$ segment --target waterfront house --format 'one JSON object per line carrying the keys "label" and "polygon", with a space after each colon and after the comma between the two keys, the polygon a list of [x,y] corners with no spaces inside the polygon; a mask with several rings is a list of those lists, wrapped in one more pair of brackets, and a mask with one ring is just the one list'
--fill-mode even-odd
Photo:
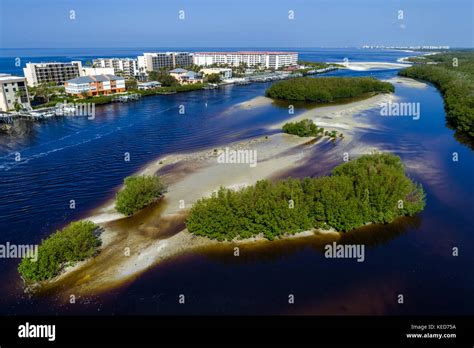
{"label": "waterfront house", "polygon": [[126,91],[125,82],[124,78],[113,75],[107,75],[95,75],[78,77],[65,82],[65,89],[66,93],[77,96],[81,96],[88,95],[86,96],[107,95]]}
{"label": "waterfront house", "polygon": [[222,80],[226,80],[232,78],[232,69],[230,68],[203,68],[202,70],[201,68],[201,73],[205,76],[213,74],[219,74]]}
{"label": "waterfront house", "polygon": [[190,84],[201,83],[203,82],[202,75],[185,69],[179,68],[177,68],[170,71],[170,75],[174,77],[181,84],[185,84],[183,85]]}
{"label": "waterfront house", "polygon": [[138,90],[147,90],[151,89],[160,88],[161,87],[161,83],[157,81],[151,81],[147,82],[139,83],[137,85]]}

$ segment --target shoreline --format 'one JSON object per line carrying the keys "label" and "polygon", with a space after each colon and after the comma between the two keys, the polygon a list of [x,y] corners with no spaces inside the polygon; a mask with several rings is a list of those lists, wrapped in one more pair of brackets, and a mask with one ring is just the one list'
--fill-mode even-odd
{"label": "shoreline", "polygon": [[[94,294],[128,283],[151,267],[161,262],[202,247],[225,244],[208,238],[193,235],[187,231],[184,222],[187,211],[197,199],[208,196],[220,187],[236,188],[252,184],[261,179],[272,179],[303,167],[306,161],[315,159],[312,152],[330,141],[325,139],[304,138],[281,133],[268,136],[262,136],[219,146],[237,150],[242,149],[256,150],[258,154],[258,165],[253,168],[246,164],[218,164],[216,152],[211,148],[196,152],[176,153],[162,156],[144,165],[135,175],[158,174],[168,186],[168,192],[160,202],[144,209],[132,217],[127,218],[115,212],[112,199],[92,211],[90,216],[83,218],[98,223],[104,230],[101,237],[103,243],[100,253],[92,259],[86,260],[48,281],[41,287],[40,292],[51,291],[63,293],[74,290],[77,294]],[[345,139],[337,141],[320,155],[336,159],[344,150],[354,156],[377,150],[358,143],[357,133],[372,130],[372,126],[354,118],[358,113],[375,107],[383,101],[392,100],[396,97],[391,94],[374,96],[365,100],[343,105],[324,106],[306,111],[285,121],[290,122],[302,117],[322,117],[322,112],[326,121],[335,123],[336,127],[345,126]],[[341,236],[337,231],[304,231],[284,238],[299,238],[318,235],[328,235]],[[264,242],[265,238],[252,239],[227,242],[227,244],[243,244]],[[130,252],[129,257],[123,254],[126,247]],[[276,129],[280,124],[273,124],[268,129]],[[179,206],[183,199],[184,207]],[[253,98],[242,104],[251,102]]]}

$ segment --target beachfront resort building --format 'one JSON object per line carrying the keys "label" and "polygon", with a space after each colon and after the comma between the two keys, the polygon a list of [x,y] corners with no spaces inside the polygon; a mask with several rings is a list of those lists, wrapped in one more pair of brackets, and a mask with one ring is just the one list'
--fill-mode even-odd
{"label": "beachfront resort building", "polygon": [[72,79],[65,82],[65,89],[66,93],[76,96],[83,97],[87,96],[106,95],[123,92],[126,92],[125,78],[113,75],[92,75],[90,76],[83,76]]}
{"label": "beachfront resort building", "polygon": [[204,68],[199,71],[205,76],[213,74],[219,74],[222,80],[224,80],[232,78],[232,69],[230,68]]}
{"label": "beachfront resort building", "polygon": [[179,67],[182,68],[192,65],[193,61],[193,54],[186,52],[156,52],[152,53],[144,53],[143,56],[138,56],[138,67],[140,71],[148,72],[151,71],[157,71],[163,68],[170,68],[174,69]]}
{"label": "beachfront resort building", "polygon": [[82,69],[82,63],[79,61],[73,61],[69,62],[57,62],[35,63],[27,63],[25,68],[23,69],[28,85],[33,86],[44,83],[53,83],[57,85],[63,85],[65,81],[75,78],[81,75]]}
{"label": "beachfront resort building", "polygon": [[140,71],[138,65],[138,59],[126,58],[99,58],[93,60],[93,66],[97,68],[109,68],[113,69],[112,74],[131,78],[132,77],[136,77],[140,75]]}
{"label": "beachfront resort building", "polygon": [[26,81],[25,77],[21,77],[13,76],[9,74],[0,74],[0,111],[5,112],[18,109],[31,109],[28,92],[26,86]]}
{"label": "beachfront resort building", "polygon": [[202,75],[197,73],[193,71],[189,71],[185,69],[179,68],[177,68],[170,71],[170,75],[176,79],[180,84],[185,85],[192,84],[201,83],[203,82]]}
{"label": "beachfront resort building", "polygon": [[219,65],[238,66],[245,63],[248,67],[262,66],[261,67],[277,69],[287,66],[297,65],[298,59],[298,53],[294,52],[279,52],[257,51],[237,51],[235,52],[198,52],[193,54],[193,62],[195,65],[204,66]]}

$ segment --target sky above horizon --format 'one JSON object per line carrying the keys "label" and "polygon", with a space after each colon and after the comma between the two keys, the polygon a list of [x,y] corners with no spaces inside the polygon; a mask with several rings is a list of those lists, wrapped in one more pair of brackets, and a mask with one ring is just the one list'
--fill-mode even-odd
{"label": "sky above horizon", "polygon": [[452,47],[473,47],[474,38],[474,0],[240,0],[236,1],[214,0],[98,0],[0,0],[0,48],[145,47],[356,47],[364,45],[406,46],[421,45],[446,45]]}

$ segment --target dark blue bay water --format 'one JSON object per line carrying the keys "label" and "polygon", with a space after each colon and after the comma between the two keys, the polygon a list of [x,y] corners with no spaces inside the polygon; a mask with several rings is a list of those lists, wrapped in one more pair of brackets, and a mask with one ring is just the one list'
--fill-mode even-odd
{"label": "dark blue bay water", "polygon": [[[427,192],[427,208],[417,217],[385,226],[372,226],[346,234],[343,240],[367,244],[365,262],[325,259],[320,246],[313,242],[294,241],[274,244],[270,247],[245,251],[239,259],[227,251],[211,249],[186,255],[160,264],[131,283],[102,295],[81,300],[73,305],[66,305],[51,296],[30,299],[22,293],[21,282],[16,272],[17,260],[1,260],[0,313],[17,314],[98,314],[103,313],[126,314],[468,314],[474,313],[474,271],[474,247],[472,203],[474,187],[471,183],[474,160],[472,151],[455,141],[452,130],[446,128],[442,98],[435,88],[410,88],[396,85],[396,94],[401,100],[421,103],[421,119],[416,121],[406,117],[380,117],[376,109],[359,115],[377,126],[377,130],[363,136],[363,142],[400,155],[409,167],[409,175],[422,184]],[[0,135],[0,243],[36,243],[56,229],[83,216],[114,195],[123,178],[163,154],[209,147],[257,135],[268,134],[267,126],[288,117],[287,109],[272,105],[252,110],[235,109],[233,105],[263,94],[269,84],[255,84],[247,86],[233,86],[222,89],[143,98],[140,102],[97,107],[95,119],[67,118],[27,124],[21,137]],[[408,54],[404,52],[345,50],[301,50],[301,60],[326,60],[393,61]],[[362,72],[338,71],[327,75],[372,76],[383,79],[395,76],[397,71]],[[89,55],[105,56],[105,52],[65,51],[67,55],[57,60],[85,59]],[[24,53],[32,59],[44,59],[46,51]],[[8,59],[3,51],[0,72],[8,72]],[[176,297],[182,293],[187,294],[187,305],[177,305]],[[287,305],[288,293],[295,294],[295,305]],[[398,294],[404,294],[405,303],[399,306],[395,300]],[[186,115],[178,114],[178,105],[185,105]],[[459,256],[452,257],[452,247],[459,247]],[[76,210],[69,209],[70,199],[76,200]],[[125,151],[131,154],[131,162],[123,161]],[[459,153],[459,162],[451,161],[453,152]],[[14,162],[15,152],[20,153],[22,161]],[[123,56],[141,53],[123,50]],[[8,52],[11,58],[18,52]]]}

